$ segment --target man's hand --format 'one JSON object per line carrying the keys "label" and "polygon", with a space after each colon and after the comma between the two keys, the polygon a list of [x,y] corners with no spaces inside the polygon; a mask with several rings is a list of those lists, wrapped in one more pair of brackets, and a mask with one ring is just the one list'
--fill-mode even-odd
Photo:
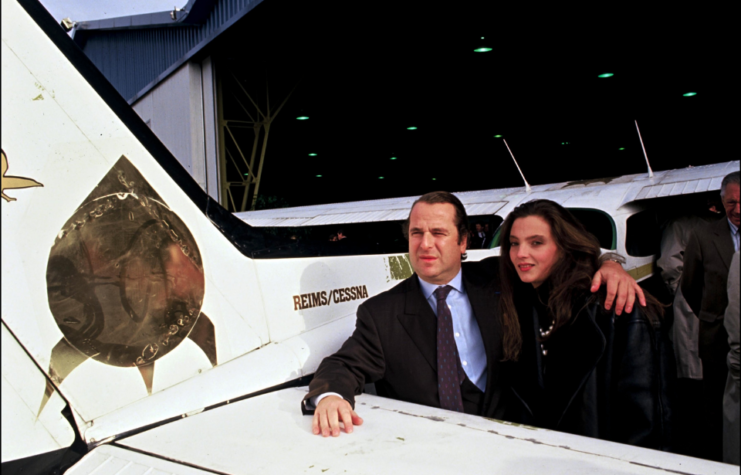
{"label": "man's hand", "polygon": [[346,434],[353,433],[353,425],[362,425],[363,419],[356,414],[349,402],[340,397],[334,395],[325,397],[318,403],[314,414],[312,426],[313,433],[318,436],[321,432],[322,437],[327,437],[331,434],[334,438],[340,436],[340,421],[343,422]]}
{"label": "man's hand", "polygon": [[612,261],[606,261],[602,265],[593,278],[592,283],[591,292],[595,292],[603,285],[607,285],[607,292],[605,302],[605,309],[609,311],[615,301],[615,311],[616,315],[622,315],[623,308],[627,313],[631,313],[637,295],[641,306],[646,306],[646,301],[644,293],[642,289],[635,280],[624,270],[620,264]]}

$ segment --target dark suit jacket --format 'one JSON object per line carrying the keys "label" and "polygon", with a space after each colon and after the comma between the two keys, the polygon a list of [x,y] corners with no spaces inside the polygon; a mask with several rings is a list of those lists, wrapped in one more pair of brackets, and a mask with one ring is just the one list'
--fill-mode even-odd
{"label": "dark suit jacket", "polygon": [[[366,383],[375,382],[377,395],[439,408],[436,353],[437,318],[423,296],[416,274],[392,288],[366,301],[358,308],[356,330],[337,353],[324,359],[316,372],[304,401],[327,392],[336,392],[354,405],[354,395],[360,394]],[[502,397],[505,387],[501,380],[502,330],[499,315],[499,297],[498,258],[492,258],[476,263],[465,263],[463,267],[463,283],[481,332],[487,357],[487,381],[482,414],[489,417],[501,417],[503,413]],[[301,403],[305,414],[311,412]]]}
{"label": "dark suit jacket", "polygon": [[[726,286],[729,268],[734,249],[727,217],[707,226],[697,228],[692,234],[685,250],[681,287],[684,297],[701,322],[700,335],[700,356],[704,358],[720,359],[724,363],[728,350],[725,331],[722,324],[722,319],[728,303]],[[719,343],[718,351],[708,352]]]}
{"label": "dark suit jacket", "polygon": [[469,248],[472,249],[480,249],[484,248],[484,245],[487,240],[487,236],[480,237],[477,232],[474,231],[470,239],[470,244]]}

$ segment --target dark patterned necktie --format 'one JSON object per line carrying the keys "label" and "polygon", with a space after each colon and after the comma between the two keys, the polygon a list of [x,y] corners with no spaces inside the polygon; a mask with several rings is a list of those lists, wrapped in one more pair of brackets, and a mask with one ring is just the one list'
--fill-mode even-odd
{"label": "dark patterned necktie", "polygon": [[434,292],[437,302],[437,353],[438,387],[441,408],[463,413],[463,407],[460,386],[463,379],[463,371],[460,363],[454,335],[451,311],[446,301],[447,296],[452,289],[451,285],[437,288]]}

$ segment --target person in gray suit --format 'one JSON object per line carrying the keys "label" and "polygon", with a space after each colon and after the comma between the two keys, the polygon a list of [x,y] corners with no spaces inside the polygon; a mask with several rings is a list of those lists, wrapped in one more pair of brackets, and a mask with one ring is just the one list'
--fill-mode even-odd
{"label": "person in gray suit", "polygon": [[740,435],[741,431],[740,408],[740,358],[741,348],[740,341],[739,274],[740,270],[739,254],[737,250],[732,260],[728,278],[727,290],[729,303],[724,316],[724,324],[729,336],[728,341],[730,348],[727,359],[729,371],[723,401],[723,462],[740,465]]}
{"label": "person in gray suit", "polygon": [[722,322],[729,301],[726,288],[729,268],[734,251],[739,249],[739,226],[741,222],[739,172],[733,172],[725,177],[721,185],[721,197],[726,214],[725,218],[707,226],[696,229],[691,236],[686,249],[681,284],[681,291],[692,310],[700,319],[699,336],[699,355],[702,361],[703,379],[702,413],[704,426],[700,439],[703,446],[701,452],[703,457],[718,461],[722,461],[722,401],[728,372],[726,358],[729,350],[727,333]]}
{"label": "person in gray suit", "polygon": [[661,276],[673,300],[674,319],[671,334],[677,366],[677,378],[702,381],[702,366],[698,351],[699,320],[687,303],[679,285],[683,270],[685,249],[692,233],[695,229],[707,226],[726,214],[720,211],[721,206],[713,200],[708,199],[691,206],[689,212],[670,220],[665,226],[662,236],[660,256],[657,260],[657,264],[661,271]]}
{"label": "person in gray suit", "polygon": [[697,407],[701,404],[702,386],[702,365],[698,351],[699,320],[686,301],[679,286],[684,264],[685,249],[692,233],[696,228],[707,226],[725,215],[718,199],[714,197],[695,201],[687,206],[681,206],[683,214],[668,221],[663,232],[661,244],[661,253],[657,263],[668,292],[673,298],[673,319],[667,317],[671,323],[670,333],[676,364],[676,388],[672,421],[677,451],[685,455],[699,456],[699,440],[701,418]]}

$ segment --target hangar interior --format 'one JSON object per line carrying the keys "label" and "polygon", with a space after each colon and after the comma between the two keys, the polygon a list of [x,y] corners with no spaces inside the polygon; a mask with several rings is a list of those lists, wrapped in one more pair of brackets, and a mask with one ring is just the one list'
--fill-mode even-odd
{"label": "hangar interior", "polygon": [[704,20],[703,11],[666,20],[598,7],[585,18],[565,8],[553,11],[479,2],[438,7],[416,2],[397,4],[266,0],[191,0],[180,10],[97,21],[77,21],[73,32],[76,42],[208,193],[231,211],[416,195],[437,189],[464,191],[520,186],[523,182],[502,139],[506,139],[531,185],[645,172],[645,159],[633,120],[638,120],[653,169],[659,170],[711,163],[729,151],[730,126],[714,113],[724,93],[710,81],[721,65],[696,26]]}

